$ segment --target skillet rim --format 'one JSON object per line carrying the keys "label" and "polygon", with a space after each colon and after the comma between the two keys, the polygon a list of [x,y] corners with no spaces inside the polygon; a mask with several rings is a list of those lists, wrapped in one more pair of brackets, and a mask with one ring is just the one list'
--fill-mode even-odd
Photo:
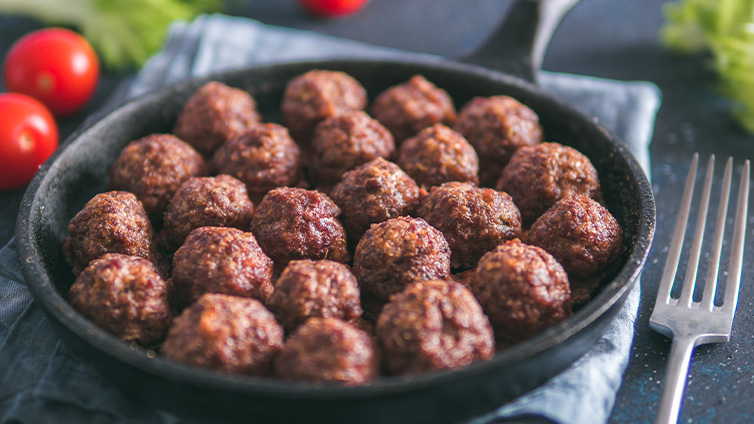
{"label": "skillet rim", "polygon": [[[583,330],[624,299],[638,281],[649,252],[656,224],[654,197],[647,176],[625,144],[595,120],[529,82],[517,77],[477,66],[436,58],[397,56],[385,59],[355,58],[291,61],[258,65],[182,80],[131,100],[121,106],[96,113],[71,135],[41,168],[30,184],[22,200],[16,230],[21,268],[29,288],[48,316],[52,315],[63,327],[107,356],[158,377],[211,389],[243,394],[296,399],[322,400],[334,398],[341,400],[392,396],[433,386],[451,383],[459,378],[472,378],[515,363],[555,347]],[[172,92],[179,92],[213,79],[227,80],[249,73],[258,73],[278,69],[336,69],[348,66],[413,66],[420,69],[457,73],[462,78],[481,77],[493,83],[515,88],[569,113],[599,130],[626,163],[639,190],[641,210],[636,215],[640,221],[635,240],[623,266],[595,297],[571,317],[532,338],[500,351],[490,361],[478,361],[460,369],[428,373],[412,376],[383,376],[368,385],[344,387],[337,385],[285,381],[273,378],[223,374],[174,362],[140,348],[136,349],[87,320],[74,309],[54,287],[42,264],[42,258],[34,234],[34,218],[38,213],[37,196],[51,171],[84,134],[108,123],[123,113]]]}

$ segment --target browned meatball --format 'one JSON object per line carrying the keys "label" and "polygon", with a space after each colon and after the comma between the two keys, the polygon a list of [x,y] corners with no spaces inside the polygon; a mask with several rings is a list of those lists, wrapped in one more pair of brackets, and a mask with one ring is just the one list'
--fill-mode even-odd
{"label": "browned meatball", "polygon": [[217,149],[213,158],[213,167],[219,173],[230,175],[245,183],[252,201],[260,198],[271,189],[282,186],[294,185],[299,182],[301,175],[300,149],[290,137],[286,128],[274,123],[255,124],[245,133],[228,141]]}
{"label": "browned meatball", "polygon": [[484,314],[479,304],[470,291],[461,285],[452,281],[432,280],[412,284],[402,292],[391,297],[390,302],[386,304],[377,321],[376,333],[387,368],[393,374],[416,374],[432,370],[460,368],[478,360],[490,359],[494,353],[494,335],[488,319]]}
{"label": "browned meatball", "polygon": [[274,316],[258,300],[220,294],[205,294],[195,303],[184,311],[172,324],[160,352],[169,359],[199,367],[230,373],[264,376],[269,374],[273,359],[283,347],[284,333],[282,328],[275,320]]}
{"label": "browned meatball", "polygon": [[268,307],[287,331],[291,331],[311,317],[337,318],[350,321],[361,315],[360,296],[357,281],[347,265],[329,260],[296,260],[290,262],[275,283],[275,289],[267,303]]}
{"label": "browned meatball", "polygon": [[191,232],[184,243],[176,252],[173,258],[173,274],[171,279],[176,295],[177,307],[183,307],[195,301],[205,293],[222,293],[235,296],[255,298],[265,302],[273,291],[271,279],[273,262],[260,248],[252,233],[228,227],[201,227]]}
{"label": "browned meatball", "polygon": [[419,281],[447,278],[450,273],[450,248],[442,233],[420,218],[398,217],[372,226],[363,236],[356,248],[353,271],[363,292],[368,293],[386,302],[392,294],[402,291],[409,284]]}
{"label": "browned meatball", "polygon": [[292,79],[286,86],[281,106],[283,122],[289,129],[293,138],[304,146],[308,146],[317,125],[326,118],[336,116],[345,112],[364,109],[367,103],[366,91],[360,83],[345,73],[339,71],[319,70],[312,70]]}
{"label": "browned meatball", "polygon": [[594,198],[599,197],[600,187],[597,172],[588,158],[573,148],[556,143],[542,143],[537,145],[519,149],[513,156],[503,171],[496,188],[511,195],[521,213],[524,225],[529,226],[558,200],[573,194],[581,194]]}
{"label": "browned meatball", "polygon": [[339,181],[345,172],[379,157],[388,157],[393,154],[395,147],[392,135],[378,122],[362,111],[351,111],[322,121],[317,127],[312,144],[313,152],[311,168],[311,175],[315,183],[325,191],[329,191],[332,186]]}
{"label": "browned meatball", "polygon": [[372,336],[350,324],[335,318],[311,318],[298,328],[295,333],[288,338],[284,347],[275,360],[275,376],[289,380],[330,382],[346,385],[356,385],[367,384],[378,376],[378,367],[379,363]]}
{"label": "browned meatball", "polygon": [[562,266],[548,253],[539,247],[527,245],[516,239],[504,243],[482,257],[470,282],[470,288],[488,316],[498,338],[503,344],[508,345],[530,338],[570,316],[569,302],[570,298],[569,280]]}
{"label": "browned meatball", "polygon": [[571,281],[571,288],[577,301],[589,296],[589,292],[596,287],[602,272],[619,260],[623,252],[622,227],[607,209],[591,198],[579,195],[573,195],[560,200],[548,210],[534,223],[528,236],[529,243],[543,248],[555,257],[567,272]]}
{"label": "browned meatball", "polygon": [[158,273],[154,265],[144,258],[114,253],[109,253],[90,263],[77,277],[69,292],[69,300],[72,306],[90,320],[105,330],[128,342],[135,342],[147,347],[154,346],[164,338],[172,319],[168,294],[168,285]]}
{"label": "browned meatball", "polygon": [[378,95],[371,107],[371,114],[386,127],[390,130],[398,144],[408,138],[413,136],[423,129],[438,123],[452,125],[456,119],[456,110],[448,93],[436,86],[421,75],[415,75],[406,82],[389,88]]}
{"label": "browned meatball", "polygon": [[270,191],[257,206],[251,225],[252,230],[262,248],[273,260],[277,270],[282,270],[291,260],[302,259],[327,259],[344,263],[351,259],[348,249],[345,230],[338,219],[341,210],[328,196],[320,192],[288,187],[282,187]]}
{"label": "browned meatball", "polygon": [[415,181],[394,163],[378,158],[344,174],[342,179],[331,191],[330,196],[342,210],[341,218],[345,226],[351,241],[356,243],[372,224],[382,222],[392,218],[409,215],[414,212],[420,198],[420,190]]}
{"label": "browned meatball", "polygon": [[220,175],[215,177],[194,177],[183,183],[171,200],[164,215],[164,230],[169,250],[174,250],[181,245],[192,230],[205,226],[234,227],[248,232],[253,212],[253,206],[248,197],[245,185],[238,180],[227,175]]}
{"label": "browned meatball", "polygon": [[110,168],[110,187],[114,190],[122,190],[134,193],[141,202],[151,219],[160,220],[170,200],[182,183],[192,177],[206,175],[207,169],[205,162],[201,155],[189,145],[171,134],[153,134],[129,143],[121,152],[119,156]]}
{"label": "browned meatball", "polygon": [[429,195],[423,198],[417,211],[417,215],[442,232],[451,248],[451,267],[455,269],[475,267],[478,261],[484,254],[503,242],[517,237],[521,230],[521,220],[519,212],[511,197],[506,193],[484,188],[479,188],[469,183],[451,182],[433,188]]}
{"label": "browned meatball", "polygon": [[210,81],[198,89],[188,100],[176,120],[173,131],[175,135],[191,145],[200,153],[206,157],[210,157],[216,148],[227,141],[245,132],[254,124],[261,120],[256,108],[256,103],[250,94],[240,89],[230,87],[217,81]]}
{"label": "browned meatball", "polygon": [[446,182],[455,181],[470,182],[478,185],[478,174],[479,160],[473,147],[466,141],[462,135],[442,124],[437,124],[423,130],[415,136],[404,141],[399,149],[397,163],[403,169],[420,185],[427,187],[436,186]]}
{"label": "browned meatball", "polygon": [[461,109],[454,128],[463,135],[475,149],[480,159],[480,184],[493,187],[503,168],[509,161],[514,152],[521,147],[536,144],[543,141],[543,130],[539,122],[539,118],[535,112],[515,99],[507,96],[500,95],[489,97],[475,97]]}
{"label": "browned meatball", "polygon": [[166,270],[156,247],[154,230],[141,203],[134,194],[121,191],[112,191],[95,195],[71,220],[68,226],[69,236],[63,242],[63,252],[73,269],[73,273],[77,275],[93,260],[101,257],[107,253],[119,253],[142,257],[154,262],[162,272]]}

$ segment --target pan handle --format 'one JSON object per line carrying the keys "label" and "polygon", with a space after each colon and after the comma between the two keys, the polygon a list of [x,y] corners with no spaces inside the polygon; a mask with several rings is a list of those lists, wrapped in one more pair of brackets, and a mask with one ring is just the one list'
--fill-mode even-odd
{"label": "pan handle", "polygon": [[562,19],[579,0],[515,0],[495,32],[491,34],[485,42],[471,53],[459,58],[459,61],[484,67],[519,77],[536,84],[536,75],[541,66],[546,49],[554,31]]}

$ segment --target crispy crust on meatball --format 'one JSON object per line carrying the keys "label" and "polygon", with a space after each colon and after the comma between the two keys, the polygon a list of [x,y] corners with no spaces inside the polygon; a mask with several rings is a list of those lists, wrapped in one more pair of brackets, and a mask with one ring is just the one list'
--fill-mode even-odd
{"label": "crispy crust on meatball", "polygon": [[248,130],[253,125],[261,120],[256,108],[256,102],[249,93],[240,89],[230,87],[218,81],[210,81],[198,89],[189,99],[178,116],[173,129],[173,133],[196,149],[199,153],[209,158],[218,146]]}
{"label": "crispy crust on meatball", "polygon": [[521,220],[519,212],[511,197],[506,193],[484,188],[478,188],[470,183],[450,182],[434,188],[429,194],[423,198],[417,211],[417,215],[442,232],[449,244],[451,251],[451,267],[454,269],[475,267],[479,259],[486,253],[505,241],[517,237],[521,231]]}
{"label": "crispy crust on meatball", "polygon": [[142,203],[147,214],[154,220],[160,220],[171,198],[183,182],[194,176],[202,176],[207,174],[207,167],[201,155],[189,145],[171,134],[153,134],[128,143],[110,168],[110,189],[133,192]]}
{"label": "crispy crust on meatball", "polygon": [[570,316],[570,290],[568,277],[562,266],[548,253],[539,247],[527,245],[516,239],[504,243],[482,257],[470,281],[470,288],[489,318],[498,339],[505,346],[530,338]]}
{"label": "crispy crust on meatball", "polygon": [[78,276],[69,291],[69,301],[74,308],[100,327],[127,342],[135,342],[147,347],[154,346],[164,338],[171,322],[172,316],[170,306],[168,285],[159,274],[153,264],[144,258],[114,253],[108,253],[90,263]]}
{"label": "crispy crust on meatball", "polygon": [[506,192],[512,196],[521,213],[524,225],[529,226],[557,201],[570,195],[581,194],[594,198],[600,197],[600,187],[597,172],[588,158],[575,149],[556,143],[549,142],[519,149],[505,168],[497,184],[497,189]]}
{"label": "crispy crust on meatball", "polygon": [[377,321],[376,334],[382,350],[386,366],[391,374],[416,374],[428,371],[463,367],[475,361],[489,359],[493,356],[495,343],[492,328],[482,309],[470,291],[461,285],[452,281],[432,280],[415,283],[409,286],[402,292],[391,297],[390,302],[385,305]]}
{"label": "crispy crust on meatball", "polygon": [[169,359],[198,367],[229,373],[265,376],[269,374],[273,359],[283,347],[284,333],[282,328],[275,320],[273,315],[258,300],[220,294],[205,294],[195,303],[175,319],[161,348],[161,353]]}
{"label": "crispy crust on meatball", "polygon": [[407,216],[413,213],[418,203],[421,192],[414,180],[394,163],[378,158],[344,174],[342,179],[331,191],[330,196],[342,210],[341,218],[346,228],[350,240],[355,244],[372,224],[381,222],[401,216]]}
{"label": "crispy crust on meatball", "polygon": [[348,323],[336,318],[311,318],[298,328],[295,333],[288,338],[284,347],[275,360],[275,376],[289,380],[327,382],[349,385],[367,384],[378,376],[378,368],[379,362],[372,337],[367,333]]}

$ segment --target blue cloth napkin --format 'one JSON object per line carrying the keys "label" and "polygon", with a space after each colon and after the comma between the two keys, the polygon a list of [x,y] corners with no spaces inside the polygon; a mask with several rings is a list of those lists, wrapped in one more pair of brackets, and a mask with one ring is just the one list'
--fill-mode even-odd
{"label": "blue cloth napkin", "polygon": [[[74,422],[153,423],[167,424],[182,422],[169,413],[133,403],[109,383],[87,368],[61,343],[25,285],[19,266],[15,242],[11,242],[0,251],[0,423]],[[295,60],[343,57],[361,57],[380,58],[400,56],[407,53],[309,32],[269,26],[252,20],[221,15],[200,16],[191,23],[174,23],[164,50],[150,60],[130,85],[117,91],[107,107],[112,107],[131,98],[184,78],[256,64]],[[628,360],[639,301],[639,288],[637,284],[603,338],[568,369],[533,391],[487,415],[471,420],[475,424],[535,417],[560,423],[605,423],[608,419]],[[628,144],[645,170],[649,170],[648,147],[661,94],[655,85],[645,82],[622,82],[588,77],[542,72],[539,83],[554,95],[562,97],[612,130]],[[432,60],[446,60],[435,56],[424,56]]]}

